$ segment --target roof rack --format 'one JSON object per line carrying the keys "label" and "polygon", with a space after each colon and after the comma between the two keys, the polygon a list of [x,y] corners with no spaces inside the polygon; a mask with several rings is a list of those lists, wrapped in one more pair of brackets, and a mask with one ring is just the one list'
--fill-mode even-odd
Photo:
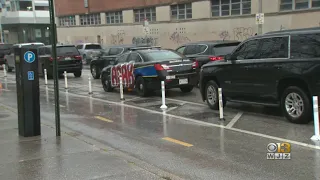
{"label": "roof rack", "polygon": [[130,51],[139,50],[152,49],[159,49],[162,47],[160,46],[151,46],[149,47],[135,47],[129,48]]}

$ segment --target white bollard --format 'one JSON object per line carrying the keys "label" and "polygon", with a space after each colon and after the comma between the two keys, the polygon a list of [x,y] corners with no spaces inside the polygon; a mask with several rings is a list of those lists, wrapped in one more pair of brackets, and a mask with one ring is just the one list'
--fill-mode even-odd
{"label": "white bollard", "polygon": [[90,113],[93,114],[93,100],[91,96],[89,98],[89,103]]}
{"label": "white bollard", "polygon": [[48,105],[49,103],[49,96],[48,87],[46,87],[46,101]]}
{"label": "white bollard", "polygon": [[316,141],[320,141],[320,127],[319,127],[320,125],[319,120],[318,101],[318,96],[313,96],[313,107],[314,115],[313,113],[314,119],[314,125],[315,135],[311,137],[311,139]]}
{"label": "white bollard", "polygon": [[122,75],[119,76],[120,86],[120,99],[121,101],[125,100],[123,96],[123,80]]}
{"label": "white bollard", "polygon": [[47,76],[47,70],[45,68],[44,71],[45,85],[49,84],[48,83]]}
{"label": "white bollard", "polygon": [[90,74],[88,78],[89,84],[89,93],[90,95],[93,94],[92,90],[91,79]]}
{"label": "white bollard", "polygon": [[6,66],[4,63],[3,66],[4,77],[7,77]]}
{"label": "white bollard", "polygon": [[167,109],[167,107],[165,103],[165,82],[163,81],[161,81],[161,85],[162,97],[162,104],[160,108],[163,109]]}
{"label": "white bollard", "polygon": [[168,124],[166,117],[167,115],[165,110],[163,108],[162,112],[163,111],[162,113],[163,117],[163,135],[164,137],[168,137],[169,136],[167,130],[167,122]]}
{"label": "white bollard", "polygon": [[219,102],[219,108],[220,120],[226,120],[224,119],[223,108],[223,101],[222,92],[222,88],[218,88],[218,92]]}
{"label": "white bollard", "polygon": [[68,89],[67,74],[67,73],[68,72],[64,71],[65,85],[65,89]]}
{"label": "white bollard", "polygon": [[125,102],[121,101],[121,116],[120,114],[121,119],[121,123],[124,124],[125,124],[124,110],[124,103]]}

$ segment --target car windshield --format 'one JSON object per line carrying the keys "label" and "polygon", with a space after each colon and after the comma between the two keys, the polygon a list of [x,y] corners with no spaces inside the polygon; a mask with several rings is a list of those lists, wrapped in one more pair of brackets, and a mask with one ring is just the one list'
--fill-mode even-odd
{"label": "car windshield", "polygon": [[85,46],[85,49],[101,49],[103,48],[99,45],[93,44],[89,44]]}
{"label": "car windshield", "polygon": [[57,47],[57,54],[58,56],[71,55],[79,55],[79,53],[77,49],[73,46],[63,46],[61,47]]}
{"label": "car windshield", "polygon": [[173,59],[179,59],[183,58],[182,56],[172,51],[166,50],[163,50],[159,51],[152,51],[147,53],[147,56],[151,58],[149,59],[152,61],[163,61]]}
{"label": "car windshield", "polygon": [[215,49],[213,49],[216,56],[226,55],[230,53],[236,48],[239,43],[231,43],[233,44],[229,44],[217,45],[213,48]]}
{"label": "car windshield", "polygon": [[11,48],[12,46],[12,44],[0,44],[0,50],[6,50]]}

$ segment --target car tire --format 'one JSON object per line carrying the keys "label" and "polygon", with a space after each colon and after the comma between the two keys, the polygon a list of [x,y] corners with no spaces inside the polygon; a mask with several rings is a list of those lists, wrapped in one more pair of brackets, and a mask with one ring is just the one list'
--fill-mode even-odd
{"label": "car tire", "polygon": [[[291,122],[297,124],[306,124],[310,122],[312,118],[312,106],[311,99],[310,99],[305,91],[299,87],[295,86],[288,86],[283,92],[281,96],[281,109],[285,117]],[[291,112],[290,113],[290,109],[295,110]],[[299,109],[299,111],[296,110]]]}
{"label": "car tire", "polygon": [[184,87],[180,87],[180,90],[184,93],[188,93],[192,91],[193,90],[193,86],[182,86]]}
{"label": "car tire", "polygon": [[144,97],[148,96],[149,92],[146,85],[145,81],[143,77],[139,76],[140,77],[137,77],[136,81],[135,88],[139,96]]}
{"label": "car tire", "polygon": [[107,92],[111,92],[113,91],[113,87],[111,85],[110,75],[107,75],[107,73],[103,73],[101,78],[101,82],[103,86],[104,91]]}
{"label": "car tire", "polygon": [[[206,101],[209,107],[214,110],[219,110],[219,97],[218,90],[219,86],[215,83],[217,82],[210,80],[212,81],[208,81],[205,87],[205,93]],[[223,98],[223,107],[225,107],[226,103],[226,101],[224,97]]]}
{"label": "car tire", "polygon": [[7,62],[7,60],[5,66],[7,72],[12,72],[12,68],[10,68]]}
{"label": "car tire", "polygon": [[74,76],[77,77],[81,77],[82,73],[82,71],[76,71],[78,72],[74,72]]}
{"label": "car tire", "polygon": [[90,68],[91,73],[94,79],[99,79],[100,77],[100,70],[96,65],[92,65]]}

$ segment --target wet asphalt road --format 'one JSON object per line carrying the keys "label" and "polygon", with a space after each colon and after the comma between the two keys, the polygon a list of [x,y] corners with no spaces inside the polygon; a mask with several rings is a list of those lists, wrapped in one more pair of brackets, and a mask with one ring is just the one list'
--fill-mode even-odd
{"label": "wet asphalt road", "polygon": [[[63,78],[60,82],[60,92],[61,124],[79,134],[87,136],[140,159],[183,178],[190,179],[279,179],[320,179],[320,148],[309,140],[313,133],[313,124],[299,125],[291,124],[284,119],[276,109],[267,109],[260,107],[245,106],[236,104],[229,104],[225,110],[226,122],[219,121],[219,113],[209,109],[202,101],[197,88],[191,94],[183,94],[177,90],[172,90],[168,92],[167,104],[169,108],[167,112],[160,111],[161,99],[159,93],[147,98],[139,98],[132,92],[125,92],[126,101],[121,104],[118,92],[108,93],[104,92],[101,86],[100,80],[92,80],[94,94],[89,98],[88,93],[88,70],[84,70],[83,78],[74,78],[72,74],[68,75],[69,87],[67,94],[64,88]],[[53,81],[49,80],[48,88],[44,87],[44,82],[42,78],[40,82],[41,98],[41,112],[42,122],[54,123],[54,110]],[[266,147],[268,143],[285,141],[292,142],[292,148],[291,160],[266,160]],[[1,77],[3,86],[6,90],[1,91],[0,102],[11,107],[16,107],[16,100],[14,74],[8,74],[7,82]]]}

